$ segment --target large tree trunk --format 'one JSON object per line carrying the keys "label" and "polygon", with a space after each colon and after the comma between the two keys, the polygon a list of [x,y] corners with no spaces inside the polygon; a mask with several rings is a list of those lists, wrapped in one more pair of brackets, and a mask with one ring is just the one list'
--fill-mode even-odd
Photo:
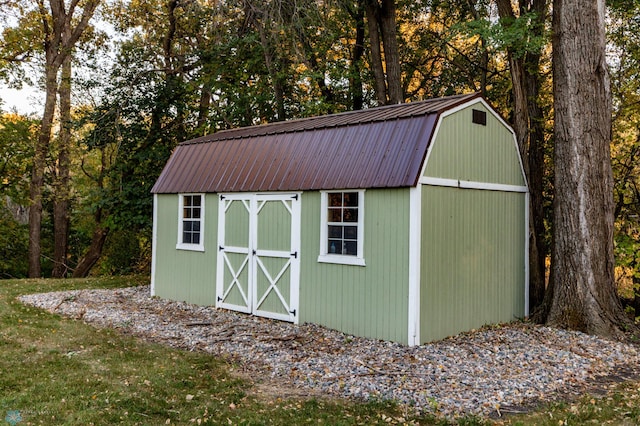
{"label": "large tree trunk", "polygon": [[[545,276],[545,261],[547,252],[544,240],[545,229],[544,224],[543,192],[544,162],[544,134],[542,109],[539,105],[539,94],[540,54],[533,52],[514,52],[512,48],[507,47],[512,85],[512,92],[514,105],[513,124],[530,190],[529,259],[530,276],[529,297],[530,307],[533,312],[543,301],[546,283]],[[519,7],[520,12],[536,12],[536,21],[532,28],[534,37],[542,37],[547,8],[546,0],[521,1]],[[511,0],[497,0],[498,12],[505,25],[510,25],[516,18]]]}
{"label": "large tree trunk", "polygon": [[555,167],[554,234],[549,304],[547,323],[551,325],[609,337],[623,337],[621,326],[628,321],[616,293],[614,278],[613,229],[614,220],[613,183],[609,144],[611,140],[611,97],[605,51],[605,0],[555,0],[553,10],[553,61],[555,116]]}
{"label": "large tree trunk", "polygon": [[60,122],[58,161],[56,179],[54,187],[54,266],[52,272],[54,278],[65,278],[68,271],[67,258],[69,223],[70,189],[69,185],[70,177],[70,154],[71,132],[71,56],[68,56],[63,63],[59,88]]}

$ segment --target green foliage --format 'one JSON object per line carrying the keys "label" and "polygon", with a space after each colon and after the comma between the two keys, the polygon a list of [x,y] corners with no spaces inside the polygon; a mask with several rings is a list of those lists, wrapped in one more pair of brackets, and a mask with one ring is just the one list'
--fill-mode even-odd
{"label": "green foliage", "polygon": [[142,232],[135,232],[124,230],[116,230],[110,234],[104,249],[103,256],[97,271],[100,275],[125,275],[135,273],[150,273],[151,256],[150,237]]}
{"label": "green foliage", "polygon": [[612,164],[614,176],[614,199],[616,203],[616,234],[615,238],[616,270],[621,296],[632,301],[636,295],[640,295],[640,207],[640,166],[637,159],[640,154],[640,44],[637,35],[640,30],[640,3],[636,1],[632,2],[620,2],[614,1],[610,3],[610,23],[608,27],[608,35],[610,42],[610,48],[615,55],[611,65],[611,73],[614,110],[612,152]]}
{"label": "green foliage", "polygon": [[33,145],[37,121],[32,119],[12,114],[1,114],[0,119],[0,171],[0,195],[10,197],[14,202],[25,205],[27,201],[29,180],[33,154]]}
{"label": "green foliage", "polygon": [[456,27],[460,30],[469,34],[477,34],[487,41],[492,48],[497,51],[505,51],[508,49],[513,52],[514,56],[519,58],[523,57],[527,54],[540,54],[545,46],[549,43],[549,34],[547,33],[540,37],[535,35],[533,28],[546,25],[540,21],[541,18],[534,12],[528,12],[517,17],[500,19],[498,22],[491,22],[488,18],[475,20],[461,23]]}
{"label": "green foliage", "polygon": [[[13,278],[21,278],[26,276],[28,268],[27,259],[25,255],[28,245],[28,229],[27,225],[17,222],[7,208],[7,200],[3,199],[0,203],[0,279]],[[21,206],[14,206],[19,209]]]}

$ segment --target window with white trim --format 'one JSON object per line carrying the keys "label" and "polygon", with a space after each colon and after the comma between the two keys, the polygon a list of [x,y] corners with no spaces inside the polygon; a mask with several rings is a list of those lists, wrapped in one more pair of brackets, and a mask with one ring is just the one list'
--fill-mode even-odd
{"label": "window with white trim", "polygon": [[179,213],[178,238],[177,249],[204,251],[203,239],[204,223],[204,194],[179,194]]}
{"label": "window with white trim", "polygon": [[321,237],[319,262],[347,264],[364,266],[363,245],[364,190],[357,190],[353,191],[331,191],[321,192],[322,202]]}

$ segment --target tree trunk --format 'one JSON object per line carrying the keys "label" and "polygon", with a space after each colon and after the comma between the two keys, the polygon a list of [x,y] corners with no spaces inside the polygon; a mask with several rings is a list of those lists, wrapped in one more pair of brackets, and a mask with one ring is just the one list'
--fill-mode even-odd
{"label": "tree trunk", "polygon": [[72,277],[75,278],[83,278],[88,276],[91,270],[101,256],[103,247],[109,232],[109,228],[104,228],[98,223],[94,231],[91,244],[89,248],[73,272]]}
{"label": "tree trunk", "polygon": [[52,272],[52,278],[64,278],[69,270],[67,263],[68,236],[69,232],[70,178],[70,154],[71,132],[71,56],[67,56],[62,66],[61,79],[59,88],[60,120],[58,163],[56,179],[54,187],[54,266]]}
{"label": "tree trunk", "polygon": [[[543,301],[546,283],[545,274],[546,247],[544,241],[543,179],[544,175],[544,135],[542,110],[539,105],[540,54],[534,52],[516,53],[509,46],[507,50],[511,74],[514,109],[512,122],[527,178],[530,193],[529,254],[530,279],[529,294],[530,307],[533,312]],[[534,0],[533,3],[521,1],[519,9],[525,12],[535,11],[537,20],[532,29],[535,37],[542,37],[547,6],[545,0]],[[516,19],[511,0],[497,0],[498,13],[505,26]]]}
{"label": "tree trunk", "polygon": [[362,110],[364,103],[364,93],[362,77],[362,61],[364,54],[365,25],[364,20],[364,6],[358,1],[355,11],[349,11],[355,22],[355,28],[356,32],[355,41],[351,54],[350,76],[349,83],[351,102],[351,110]]}
{"label": "tree trunk", "polygon": [[197,123],[198,133],[200,135],[206,135],[208,130],[207,128],[208,116],[210,108],[211,100],[212,95],[211,90],[207,84],[203,82],[201,89]]}
{"label": "tree trunk", "polygon": [[[544,117],[542,109],[539,105],[539,91],[540,85],[539,74],[531,72],[527,74],[527,86],[530,130],[529,135],[528,164],[528,182],[530,194],[530,257],[529,261],[530,267],[530,288],[529,295],[530,307],[536,308],[543,303],[546,285],[546,261],[548,250],[545,241],[544,181],[545,159]],[[537,59],[531,61],[531,66],[527,65],[526,68],[540,70],[540,59],[538,54]],[[535,64],[535,68],[530,68]]]}
{"label": "tree trunk", "polygon": [[379,16],[380,20],[379,27],[381,31],[384,49],[384,61],[386,68],[386,72],[388,95],[388,102],[391,104],[396,104],[404,102],[404,95],[402,86],[402,82],[397,35],[396,20],[396,11],[395,0],[382,0]]}
{"label": "tree trunk", "polygon": [[46,161],[49,151],[52,124],[55,111],[56,96],[57,90],[57,74],[58,68],[48,67],[46,69],[45,91],[46,89],[45,106],[34,154],[30,185],[29,233],[29,239],[28,258],[29,262],[28,275],[31,278],[38,278],[42,275],[40,259],[41,255],[41,234],[42,212],[43,208],[42,199]]}
{"label": "tree trunk", "polygon": [[624,336],[621,327],[629,323],[616,293],[614,277],[613,235],[614,222],[613,183],[609,144],[611,140],[611,96],[605,50],[605,0],[555,0],[553,10],[553,64],[555,120],[554,128],[555,142],[554,161],[555,165],[554,232],[551,287],[547,323],[553,326],[573,329],[596,335],[619,338]]}
{"label": "tree trunk", "polygon": [[379,27],[378,23],[379,19],[378,17],[379,13],[377,0],[363,0],[365,3],[365,8],[369,33],[371,59],[371,66],[375,82],[375,92],[379,105],[386,105],[388,102],[386,81],[382,57],[382,53]]}
{"label": "tree trunk", "polygon": [[396,11],[395,0],[374,0],[364,0],[369,32],[371,55],[371,65],[375,80],[376,95],[380,105],[404,103],[404,96],[398,46],[396,23]]}
{"label": "tree trunk", "polygon": [[260,23],[254,13],[246,12],[247,16],[250,16],[252,20],[251,23],[258,30],[266,67],[272,82],[272,86],[274,91],[274,96],[276,101],[277,121],[282,121],[286,120],[285,96],[284,86],[276,65],[277,59],[274,46],[267,34],[267,30],[261,21]]}

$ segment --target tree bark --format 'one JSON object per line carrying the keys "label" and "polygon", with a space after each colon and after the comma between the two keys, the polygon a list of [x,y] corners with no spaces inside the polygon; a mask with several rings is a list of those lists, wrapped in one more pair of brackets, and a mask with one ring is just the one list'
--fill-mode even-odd
{"label": "tree bark", "polygon": [[[512,122],[530,190],[529,257],[530,278],[529,295],[530,307],[532,311],[542,304],[546,285],[545,274],[545,262],[547,251],[544,241],[544,189],[543,185],[544,169],[544,140],[543,113],[539,103],[540,54],[535,52],[516,53],[508,46],[507,51],[511,74],[514,109]],[[520,13],[535,12],[536,21],[532,28],[534,37],[543,37],[547,8],[547,0],[522,1],[518,2]],[[498,13],[505,26],[517,18],[511,0],[497,0]]]}
{"label": "tree bark", "polygon": [[62,66],[61,79],[59,89],[60,118],[59,145],[57,171],[54,188],[54,266],[52,272],[52,278],[64,278],[68,273],[67,256],[69,227],[70,183],[70,155],[71,133],[71,56],[67,56]]}
{"label": "tree bark", "polygon": [[34,154],[30,185],[29,233],[29,240],[28,257],[29,261],[28,276],[31,278],[40,278],[42,274],[40,258],[41,256],[41,233],[42,213],[43,207],[42,200],[44,181],[44,173],[46,165],[46,160],[49,152],[50,136],[55,109],[57,86],[57,68],[47,67],[46,72],[46,80],[45,85],[46,89],[45,106]]}
{"label": "tree bark", "polygon": [[622,326],[630,324],[617,297],[614,278],[613,234],[614,224],[613,182],[610,154],[612,104],[608,71],[605,55],[605,0],[555,0],[553,10],[553,63],[555,122],[554,126],[555,146],[554,158],[555,186],[551,283],[547,323],[554,326],[573,329],[596,335],[619,338],[623,337]]}
{"label": "tree bark", "polygon": [[372,70],[374,75],[376,94],[379,105],[404,103],[404,93],[402,83],[402,74],[400,65],[396,23],[396,9],[395,0],[364,0],[369,32]]}
{"label": "tree bark", "polygon": [[365,8],[367,19],[367,23],[369,35],[371,59],[371,68],[374,76],[376,97],[378,101],[379,105],[386,105],[388,101],[386,80],[382,58],[382,52],[380,36],[378,12],[378,5],[377,0],[363,0],[365,3]]}
{"label": "tree bark", "polygon": [[72,277],[75,278],[83,278],[88,276],[91,270],[101,256],[103,247],[109,232],[109,228],[103,228],[100,223],[98,223],[92,237],[91,245],[73,272]]}
{"label": "tree bark", "polygon": [[353,3],[349,2],[343,5],[355,23],[355,39],[354,44],[351,50],[351,59],[349,77],[349,90],[352,110],[361,110],[364,105],[364,92],[362,76],[362,62],[365,51],[364,47],[365,33],[365,25],[364,14],[365,6],[361,1],[357,1],[354,8]]}
{"label": "tree bark", "polygon": [[383,42],[384,52],[384,61],[386,68],[386,72],[388,95],[388,102],[391,104],[396,104],[404,102],[404,96],[402,82],[396,23],[396,11],[395,0],[382,0],[380,7],[380,12],[378,15],[380,19],[380,27]]}

